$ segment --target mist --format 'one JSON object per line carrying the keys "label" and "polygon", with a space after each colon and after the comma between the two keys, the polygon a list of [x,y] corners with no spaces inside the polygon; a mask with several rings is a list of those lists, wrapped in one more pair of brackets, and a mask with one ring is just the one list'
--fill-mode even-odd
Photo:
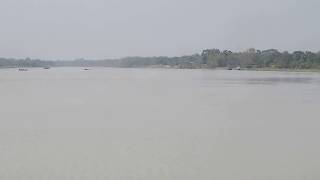
{"label": "mist", "polygon": [[317,22],[320,15],[319,8],[320,2],[316,0],[240,0],[227,0],[223,1],[215,0],[192,0],[188,1],[178,0],[57,0],[0,0],[0,7],[0,57],[17,58],[64,59],[87,58],[95,59],[116,58],[130,56],[179,56],[194,53],[209,48],[229,49],[233,51],[240,51],[249,48],[266,49],[273,48],[281,50],[304,50],[319,51],[320,27]]}

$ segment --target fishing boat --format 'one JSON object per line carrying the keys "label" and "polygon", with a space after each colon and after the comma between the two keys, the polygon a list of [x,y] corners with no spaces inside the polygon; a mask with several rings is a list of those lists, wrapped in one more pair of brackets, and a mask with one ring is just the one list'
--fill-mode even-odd
{"label": "fishing boat", "polygon": [[19,68],[18,71],[28,71],[28,69],[24,68]]}

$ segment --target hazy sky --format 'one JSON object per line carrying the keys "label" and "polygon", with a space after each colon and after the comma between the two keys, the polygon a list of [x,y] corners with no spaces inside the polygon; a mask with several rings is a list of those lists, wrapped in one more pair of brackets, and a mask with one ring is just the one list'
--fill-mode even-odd
{"label": "hazy sky", "polygon": [[130,56],[157,56],[161,55],[172,56],[197,53],[206,48],[215,48],[237,50],[244,50],[251,47],[261,49],[274,48],[291,51],[297,49],[319,51],[320,47],[320,0],[315,0],[0,0],[0,57],[20,57],[65,59],[76,58],[106,58]]}

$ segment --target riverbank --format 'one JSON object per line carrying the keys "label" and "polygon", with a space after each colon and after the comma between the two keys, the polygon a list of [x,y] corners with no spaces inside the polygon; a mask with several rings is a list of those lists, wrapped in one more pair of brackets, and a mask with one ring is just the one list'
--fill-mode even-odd
{"label": "riverbank", "polygon": [[[113,66],[115,67],[109,66],[91,66],[89,67],[96,68],[137,68],[156,69],[186,69],[190,70],[195,69],[201,70],[199,69],[208,70],[228,70],[228,68],[226,67],[209,68],[207,67],[191,67],[193,68],[187,67],[174,66],[162,65],[154,65],[150,66],[143,66],[123,67],[119,67]],[[320,69],[285,69],[267,68],[242,68],[238,70],[237,69],[229,70],[232,71],[266,71],[285,72],[315,72],[320,73]],[[52,66],[52,68],[74,67],[77,68],[84,68],[84,66]],[[6,67],[2,66],[0,69],[18,69],[22,67],[20,67]],[[44,67],[23,67],[24,68],[32,69],[35,68],[46,68]]]}

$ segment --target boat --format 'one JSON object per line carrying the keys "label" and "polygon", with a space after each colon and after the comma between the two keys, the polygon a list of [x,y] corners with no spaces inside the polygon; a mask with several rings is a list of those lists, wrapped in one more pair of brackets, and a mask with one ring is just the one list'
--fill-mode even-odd
{"label": "boat", "polygon": [[50,69],[50,67],[45,67],[42,69]]}
{"label": "boat", "polygon": [[22,71],[28,71],[28,69],[24,68],[20,68],[17,70]]}
{"label": "boat", "polygon": [[90,70],[92,69],[86,68],[83,69],[86,71]]}

